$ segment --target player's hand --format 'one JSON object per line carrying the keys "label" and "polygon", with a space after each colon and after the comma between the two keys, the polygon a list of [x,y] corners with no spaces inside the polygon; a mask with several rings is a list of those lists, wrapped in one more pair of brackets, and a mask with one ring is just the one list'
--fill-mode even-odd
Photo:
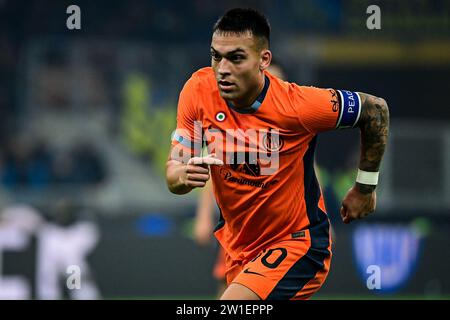
{"label": "player's hand", "polygon": [[204,157],[194,157],[190,159],[184,169],[184,174],[180,176],[181,183],[187,186],[192,188],[205,186],[210,177],[209,171],[209,166],[214,165],[224,165],[223,161],[217,158],[216,158],[214,154],[211,154]]}
{"label": "player's hand", "polygon": [[344,198],[342,202],[342,206],[340,212],[343,222],[347,224],[356,219],[360,219],[365,217],[371,213],[375,211],[376,205],[376,194],[375,190],[370,193],[363,193],[354,185],[348,192]]}

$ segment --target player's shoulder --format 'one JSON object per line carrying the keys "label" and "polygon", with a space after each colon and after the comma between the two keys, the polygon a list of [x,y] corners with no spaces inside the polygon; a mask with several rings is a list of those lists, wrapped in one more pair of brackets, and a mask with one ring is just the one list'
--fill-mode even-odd
{"label": "player's shoulder", "polygon": [[180,99],[185,105],[187,100],[191,106],[195,108],[197,106],[202,106],[211,101],[211,97],[216,94],[218,90],[217,85],[215,81],[214,73],[211,67],[206,67],[195,71],[185,83],[180,93]]}
{"label": "player's shoulder", "polygon": [[290,84],[289,82],[283,80],[272,74],[268,71],[266,69],[265,74],[269,79],[270,81],[270,85],[272,88],[272,90],[274,90],[280,93],[287,92],[288,88]]}
{"label": "player's shoulder", "polygon": [[212,68],[213,67],[204,67],[199,69],[192,74],[191,78],[196,79],[200,81],[209,81],[212,79],[214,79],[214,72]]}
{"label": "player's shoulder", "polygon": [[316,97],[326,93],[326,94],[330,94],[330,93],[335,90],[331,88],[323,88],[315,86],[309,85],[304,85],[292,84],[294,85],[292,89],[297,94],[301,96]]}
{"label": "player's shoulder", "polygon": [[321,103],[325,100],[329,100],[336,95],[336,91],[331,88],[323,88],[315,86],[307,85],[300,85],[295,83],[291,83],[289,92],[292,99],[300,104],[304,103],[308,104],[315,103]]}
{"label": "player's shoulder", "polygon": [[300,95],[309,94],[307,88],[296,83],[283,80],[271,74],[270,72],[266,71],[265,73],[267,77],[268,77],[270,81],[270,85],[272,93],[277,97],[277,100],[283,101],[283,103],[289,102],[289,104],[296,103]]}
{"label": "player's shoulder", "polygon": [[196,91],[201,91],[206,89],[210,89],[214,86],[215,82],[215,78],[214,73],[211,67],[204,67],[194,72],[187,81],[185,85],[185,88]]}
{"label": "player's shoulder", "polygon": [[301,85],[296,83],[292,82],[285,81],[271,74],[270,72],[266,71],[266,75],[269,77],[271,88],[277,96],[285,96],[291,99],[295,99],[296,97],[301,96],[313,95],[317,93],[317,89],[322,90],[322,89],[310,86]]}

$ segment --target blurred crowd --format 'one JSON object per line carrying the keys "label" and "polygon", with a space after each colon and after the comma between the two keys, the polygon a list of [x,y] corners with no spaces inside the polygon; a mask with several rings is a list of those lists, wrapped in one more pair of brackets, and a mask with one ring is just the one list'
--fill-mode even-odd
{"label": "blurred crowd", "polygon": [[6,144],[2,145],[0,151],[0,177],[3,187],[10,190],[16,190],[21,188],[38,189],[42,189],[67,185],[95,185],[100,183],[106,179],[106,170],[104,162],[97,149],[87,142],[81,142],[72,146],[66,150],[62,150],[52,151],[44,140],[32,140],[27,137],[10,137]]}

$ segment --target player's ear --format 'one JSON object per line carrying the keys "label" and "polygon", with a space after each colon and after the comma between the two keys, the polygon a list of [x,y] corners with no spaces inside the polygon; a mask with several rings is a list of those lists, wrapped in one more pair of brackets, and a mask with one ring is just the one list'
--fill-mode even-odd
{"label": "player's ear", "polygon": [[266,49],[265,49],[261,51],[260,58],[260,70],[262,71],[268,68],[271,62],[272,58],[272,54],[270,50]]}

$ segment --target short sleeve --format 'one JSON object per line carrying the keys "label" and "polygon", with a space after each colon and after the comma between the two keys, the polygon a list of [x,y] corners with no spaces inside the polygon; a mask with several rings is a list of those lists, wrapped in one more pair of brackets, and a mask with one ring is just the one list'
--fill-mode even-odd
{"label": "short sleeve", "polygon": [[308,131],[313,133],[317,133],[330,130],[344,128],[351,128],[358,122],[361,110],[361,101],[358,93],[350,91],[344,90],[327,89],[312,87],[297,86],[296,95],[296,107],[299,120],[303,127]]}
{"label": "short sleeve", "polygon": [[191,78],[186,83],[180,93],[178,102],[177,117],[177,127],[172,136],[172,145],[180,154],[184,153],[184,159],[189,154],[189,158],[197,154],[201,153],[202,144],[201,131],[202,133],[201,123],[197,111],[197,100],[198,100],[195,80]]}

